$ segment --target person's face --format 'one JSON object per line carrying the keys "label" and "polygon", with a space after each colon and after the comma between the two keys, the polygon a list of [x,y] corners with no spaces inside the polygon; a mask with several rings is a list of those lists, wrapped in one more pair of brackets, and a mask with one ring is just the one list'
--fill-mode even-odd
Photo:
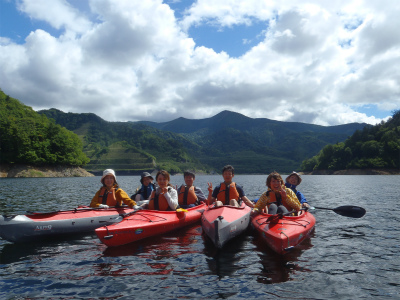
{"label": "person's face", "polygon": [[271,181],[270,186],[271,184],[271,189],[275,191],[280,191],[281,189],[281,181],[278,179],[272,178]]}
{"label": "person's face", "polygon": [[225,182],[228,183],[232,182],[232,180],[234,176],[235,175],[231,172],[233,171],[225,170],[223,173],[223,177]]}
{"label": "person's face", "polygon": [[193,176],[189,175],[188,175],[184,177],[185,184],[190,187],[191,186],[194,184],[194,180],[195,180]]}
{"label": "person's face", "polygon": [[107,188],[111,188],[114,184],[114,176],[110,175],[108,175],[104,177],[103,181],[105,185]]}
{"label": "person's face", "polygon": [[295,175],[293,175],[288,178],[288,182],[293,185],[298,185],[298,177]]}
{"label": "person's face", "polygon": [[149,177],[144,177],[142,181],[144,186],[148,186],[152,181],[153,180]]}
{"label": "person's face", "polygon": [[160,187],[162,188],[167,187],[169,182],[168,181],[166,177],[164,177],[161,173],[157,178],[157,182]]}

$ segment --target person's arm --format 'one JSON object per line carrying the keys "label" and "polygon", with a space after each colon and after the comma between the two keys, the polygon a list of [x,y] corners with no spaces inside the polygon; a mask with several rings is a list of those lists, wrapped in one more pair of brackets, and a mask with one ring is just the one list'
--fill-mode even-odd
{"label": "person's arm", "polygon": [[282,200],[288,205],[286,206],[288,206],[293,209],[297,211],[298,211],[301,209],[301,205],[296,195],[291,189],[287,188],[286,189],[286,198]]}
{"label": "person's arm", "polygon": [[207,204],[210,205],[214,202],[215,202],[216,197],[211,196],[213,195],[213,190],[212,183],[209,182],[208,185],[208,191]]}
{"label": "person's arm", "polygon": [[100,190],[98,191],[97,191],[90,204],[90,207],[94,208],[98,207],[100,203],[98,202]]}
{"label": "person's arm", "polygon": [[256,203],[252,211],[254,213],[258,213],[262,211],[267,205],[269,200],[269,196],[267,196],[267,192],[264,192],[260,197]]}
{"label": "person's arm", "polygon": [[165,197],[167,201],[169,206],[172,210],[176,210],[176,209],[178,205],[178,196],[177,192],[174,188],[170,187],[167,192],[164,193],[164,197]]}
{"label": "person's arm", "polygon": [[239,197],[243,200],[246,205],[252,208],[254,208],[254,203],[248,199],[242,187],[238,185],[236,185],[237,190],[239,194]]}
{"label": "person's arm", "polygon": [[198,201],[201,201],[205,202],[206,200],[206,198],[204,194],[200,188],[196,187],[195,186],[194,191],[198,199]]}
{"label": "person's arm", "polygon": [[133,208],[136,204],[136,202],[130,198],[126,192],[119,188],[115,193],[116,198],[120,203],[121,199],[123,203],[127,205],[131,208]]}

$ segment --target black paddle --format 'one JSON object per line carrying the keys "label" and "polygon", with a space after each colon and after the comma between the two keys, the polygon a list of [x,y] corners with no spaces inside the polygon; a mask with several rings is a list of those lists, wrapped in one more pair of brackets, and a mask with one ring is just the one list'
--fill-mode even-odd
{"label": "black paddle", "polygon": [[316,209],[331,210],[340,215],[353,218],[360,218],[364,216],[366,212],[366,211],[364,208],[356,206],[346,205],[347,206],[342,206],[332,209],[333,208],[315,207],[309,207],[312,209]]}

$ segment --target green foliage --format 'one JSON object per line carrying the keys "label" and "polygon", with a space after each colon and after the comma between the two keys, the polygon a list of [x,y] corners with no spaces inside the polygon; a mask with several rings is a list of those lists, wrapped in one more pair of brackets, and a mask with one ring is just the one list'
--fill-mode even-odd
{"label": "green foliage", "polygon": [[11,98],[0,91],[0,161],[3,163],[16,163],[38,165],[50,164],[51,165],[63,165],[82,166],[89,162],[89,158],[82,152],[82,144],[77,135],[58,125],[53,120],[49,120],[46,116],[38,114],[31,108],[20,103],[18,100]]}
{"label": "green foliage", "polygon": [[336,170],[356,168],[358,169],[377,168],[400,169],[400,110],[393,112],[393,116],[386,122],[373,126],[365,126],[362,130],[358,130],[350,137],[342,143],[326,146],[315,156],[309,159],[304,160],[301,166],[301,171],[326,170]]}

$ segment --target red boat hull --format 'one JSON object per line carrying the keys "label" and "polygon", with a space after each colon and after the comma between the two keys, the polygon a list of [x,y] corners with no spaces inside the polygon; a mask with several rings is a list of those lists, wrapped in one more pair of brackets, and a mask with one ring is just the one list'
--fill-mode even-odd
{"label": "red boat hull", "polygon": [[257,215],[252,218],[252,225],[261,235],[264,240],[272,250],[279,254],[285,254],[297,246],[307,238],[308,238],[314,229],[316,220],[310,212],[302,212],[301,216],[284,216],[280,218],[278,215],[262,214]]}
{"label": "red boat hull", "polygon": [[136,211],[131,215],[126,217],[119,223],[97,228],[95,231],[101,242],[108,246],[118,246],[134,242],[145,238],[162,234],[200,221],[201,216],[207,205],[203,203],[200,205],[189,209],[185,212],[167,211],[145,210]]}

